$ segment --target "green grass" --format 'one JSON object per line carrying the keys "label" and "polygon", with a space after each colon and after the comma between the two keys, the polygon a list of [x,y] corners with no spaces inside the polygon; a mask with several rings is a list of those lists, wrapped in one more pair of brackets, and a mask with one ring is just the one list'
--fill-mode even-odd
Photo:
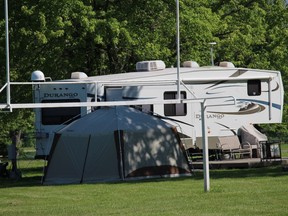
{"label": "green grass", "polygon": [[204,192],[204,184],[202,172],[197,172],[191,177],[115,183],[105,183],[74,185],[50,186],[41,186],[41,177],[43,162],[32,160],[28,157],[18,162],[24,178],[17,181],[5,179],[0,179],[0,215],[19,215],[23,216],[28,215],[67,215],[71,216],[76,215],[123,215],[127,216],[142,215],[235,215],[287,215],[288,209],[288,172],[283,171],[281,167],[272,167],[249,169],[210,170],[211,191],[207,193]]}

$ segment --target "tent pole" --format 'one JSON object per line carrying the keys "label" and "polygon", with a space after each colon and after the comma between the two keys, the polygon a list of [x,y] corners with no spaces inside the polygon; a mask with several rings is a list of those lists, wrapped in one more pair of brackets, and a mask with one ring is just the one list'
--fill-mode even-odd
{"label": "tent pole", "polygon": [[118,135],[119,143],[119,147],[120,153],[119,151],[120,155],[120,167],[121,171],[120,169],[121,175],[121,179],[124,180],[124,176],[123,161],[123,157],[122,150],[123,152],[122,145],[122,141],[123,139],[121,137],[121,132],[118,128]]}
{"label": "tent pole", "polygon": [[[120,129],[119,128],[119,124],[117,120],[117,129],[118,139],[119,147],[119,151],[120,157],[119,155],[120,161],[120,167],[121,179],[124,180],[124,170],[123,166],[124,168],[123,161],[123,152],[122,154],[123,150],[122,148],[123,142],[122,144],[123,138],[122,140],[121,133],[123,136],[123,132],[122,134]],[[118,114],[117,110],[118,106],[115,106],[115,110],[117,119],[118,119]]]}

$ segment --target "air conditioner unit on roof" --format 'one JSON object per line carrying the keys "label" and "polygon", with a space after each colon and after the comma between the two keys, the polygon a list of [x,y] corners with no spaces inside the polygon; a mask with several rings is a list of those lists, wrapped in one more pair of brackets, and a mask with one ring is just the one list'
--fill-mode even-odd
{"label": "air conditioner unit on roof", "polygon": [[232,62],[224,61],[222,62],[220,62],[219,66],[222,67],[235,68],[234,64]]}
{"label": "air conditioner unit on roof", "polygon": [[78,79],[87,78],[88,77],[86,73],[82,72],[72,72],[71,75],[71,79]]}
{"label": "air conditioner unit on roof", "polygon": [[136,71],[154,71],[166,69],[164,68],[166,67],[164,62],[160,60],[154,60],[152,61],[145,61],[137,62],[136,65]]}
{"label": "air conditioner unit on roof", "polygon": [[183,63],[183,67],[196,68],[200,67],[199,66],[199,64],[197,62],[193,61],[186,61]]}

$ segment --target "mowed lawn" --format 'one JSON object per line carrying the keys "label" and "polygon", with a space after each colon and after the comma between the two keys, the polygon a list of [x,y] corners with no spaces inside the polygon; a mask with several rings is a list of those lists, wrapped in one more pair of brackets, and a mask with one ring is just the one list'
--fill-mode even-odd
{"label": "mowed lawn", "polygon": [[182,178],[162,179],[156,179],[152,180],[115,183],[105,183],[74,185],[50,186],[41,186],[41,173],[43,162],[28,159],[19,161],[19,166],[23,175],[22,179],[15,181],[4,179],[0,179],[0,215],[6,216],[11,215],[15,216],[18,215],[54,215],[75,215],[79,216],[90,215],[158,215],[260,215],[288,215],[288,172],[282,170],[282,166],[249,169],[210,170],[211,184],[211,188],[210,192],[204,192],[204,184],[202,171],[195,172],[194,176]]}

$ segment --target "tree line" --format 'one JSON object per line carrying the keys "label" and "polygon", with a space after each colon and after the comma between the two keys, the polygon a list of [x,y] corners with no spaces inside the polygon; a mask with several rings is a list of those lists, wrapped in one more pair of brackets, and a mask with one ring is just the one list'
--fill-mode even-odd
{"label": "tree line", "polygon": [[[29,81],[32,71],[39,69],[46,75],[55,79],[68,78],[72,71],[83,71],[89,76],[125,72],[135,70],[135,63],[142,60],[161,59],[168,65],[176,66],[176,3],[172,0],[52,0],[29,0],[17,1],[9,0],[9,7],[10,72],[12,81]],[[277,70],[281,71],[285,87],[287,86],[288,62],[288,15],[287,4],[285,0],[199,0],[189,1],[179,0],[180,12],[181,60],[195,60],[201,65],[210,65],[210,42],[217,42],[214,47],[215,63],[225,60],[233,62],[234,66]],[[0,143],[9,143],[11,132],[16,131],[23,133],[33,132],[34,117],[32,110],[14,110],[13,113],[0,113]],[[5,33],[4,0],[0,5],[0,77],[1,85],[5,84]],[[268,135],[274,137],[283,137],[288,133],[286,125],[288,109],[285,104],[282,124],[269,125],[264,128]],[[15,86],[12,90],[12,98],[14,102],[32,101],[31,89]],[[2,91],[0,98],[1,102],[5,102],[5,95]]]}

